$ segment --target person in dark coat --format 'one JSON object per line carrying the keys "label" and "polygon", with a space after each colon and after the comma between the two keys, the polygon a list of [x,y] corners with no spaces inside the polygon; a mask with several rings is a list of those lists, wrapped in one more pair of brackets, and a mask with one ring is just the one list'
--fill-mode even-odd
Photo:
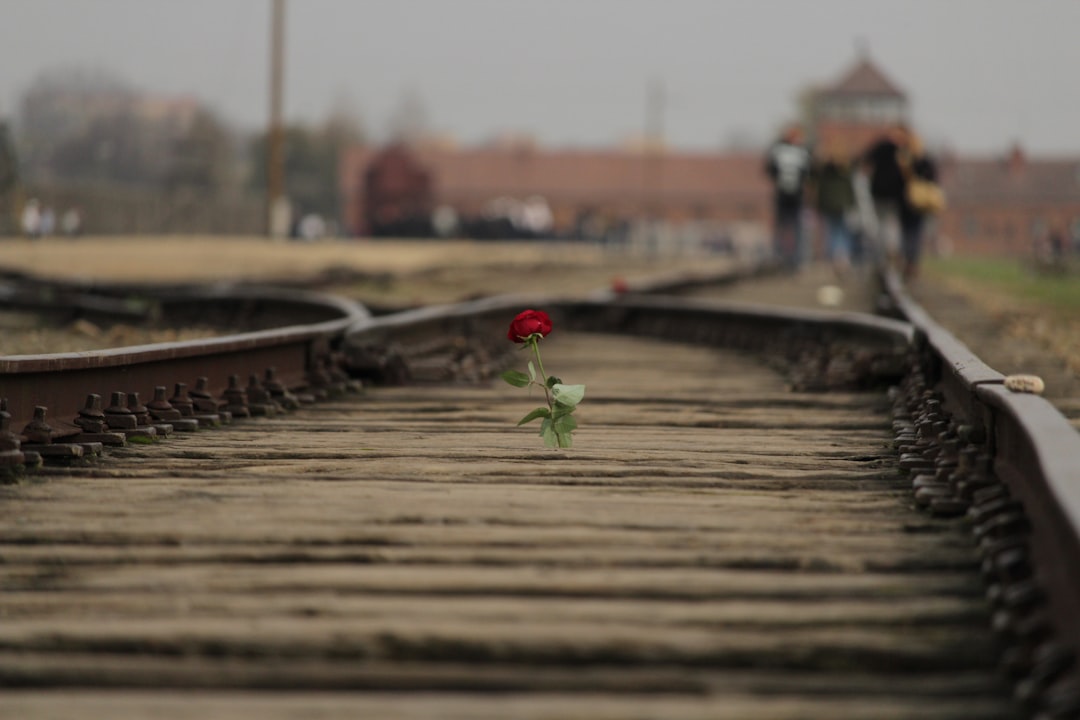
{"label": "person in dark coat", "polygon": [[905,199],[906,180],[902,160],[907,152],[909,132],[905,125],[896,125],[869,147],[862,158],[870,180],[870,191],[877,220],[877,237],[873,239],[873,253],[878,265],[892,262],[899,252],[901,240],[900,211]]}

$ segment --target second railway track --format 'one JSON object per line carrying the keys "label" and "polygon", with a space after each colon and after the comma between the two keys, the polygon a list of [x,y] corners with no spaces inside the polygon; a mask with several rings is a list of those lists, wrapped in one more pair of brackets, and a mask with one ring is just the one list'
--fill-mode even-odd
{"label": "second railway track", "polygon": [[[944,336],[892,321],[668,299],[602,297],[548,302],[557,322],[544,356],[562,374],[589,386],[574,451],[544,451],[532,431],[511,426],[529,406],[518,391],[485,381],[506,362],[505,325],[525,300],[501,299],[355,322],[335,357],[370,386],[299,410],[153,444],[118,447],[93,464],[2,489],[0,677],[8,688],[1,700],[21,718],[46,717],[76,702],[83,717],[137,717],[151,707],[181,717],[286,717],[309,709],[333,717],[401,717],[950,718],[1073,717],[1076,711],[1074,597],[1075,521],[1062,494],[1069,470],[1013,420],[1038,398],[1011,398],[990,375],[970,379],[971,367],[949,360]],[[180,697],[144,692],[161,688],[214,690]],[[423,383],[379,388],[371,382],[411,378]],[[1047,433],[1061,430],[1040,408]],[[251,692],[280,690],[271,703]]]}

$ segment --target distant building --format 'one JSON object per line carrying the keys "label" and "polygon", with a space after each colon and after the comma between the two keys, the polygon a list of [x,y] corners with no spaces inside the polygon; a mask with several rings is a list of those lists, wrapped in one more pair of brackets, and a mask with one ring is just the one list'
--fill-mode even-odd
{"label": "distant building", "polygon": [[945,157],[942,162],[943,183],[950,206],[940,219],[939,234],[957,254],[1030,255],[1047,243],[1051,232],[1057,232],[1076,251],[1080,250],[1080,157],[1031,158],[1017,145],[999,157]]}
{"label": "distant building", "polygon": [[[658,220],[675,227],[695,223],[745,223],[766,229],[770,221],[770,188],[763,172],[764,147],[757,151],[677,152],[654,142],[604,150],[554,150],[541,148],[527,138],[509,137],[485,146],[464,149],[447,142],[430,142],[384,149],[359,147],[349,150],[340,165],[345,227],[354,235],[371,235],[387,217],[402,217],[403,208],[430,224],[430,214],[438,207],[463,218],[483,216],[493,206],[542,197],[550,208],[556,235],[582,235],[582,228],[610,227],[642,220]],[[1029,158],[1017,145],[999,158],[964,157],[936,149],[949,207],[935,223],[939,248],[965,254],[1028,255],[1053,232],[1062,235],[1070,247],[1080,248],[1080,158]],[[843,147],[856,158],[885,131],[898,123],[910,123],[910,108],[906,92],[863,53],[834,83],[814,88],[802,96],[800,109],[812,146]],[[370,185],[380,177],[395,179],[381,188]],[[411,184],[417,194],[407,199],[400,189]]]}
{"label": "distant building", "polygon": [[[355,235],[367,235],[395,211],[373,203],[380,196],[393,196],[392,206],[405,207],[404,201],[391,190],[368,188],[369,181],[380,176],[399,178],[426,172],[430,181],[421,192],[428,194],[424,202],[414,202],[414,207],[450,206],[462,217],[483,216],[495,202],[507,198],[521,202],[531,198],[542,198],[550,208],[556,234],[572,234],[581,223],[590,220],[607,225],[644,219],[657,219],[675,223],[695,221],[767,223],[769,193],[760,153],[686,153],[657,150],[546,150],[524,141],[471,148],[419,144],[403,148],[352,148],[343,159],[341,181],[346,227]],[[401,169],[404,164],[412,164],[412,170]]]}
{"label": "distant building", "polygon": [[[945,152],[938,155],[942,184],[949,202],[935,229],[941,249],[963,254],[1026,255],[1047,241],[1049,232],[1059,232],[1075,246],[1080,242],[1080,158],[1031,158],[1017,145],[995,158],[974,157]],[[907,94],[864,54],[835,83],[809,91],[803,98],[804,118],[812,144],[818,147],[844,147],[854,154],[861,152],[886,130],[898,123],[910,124]]]}

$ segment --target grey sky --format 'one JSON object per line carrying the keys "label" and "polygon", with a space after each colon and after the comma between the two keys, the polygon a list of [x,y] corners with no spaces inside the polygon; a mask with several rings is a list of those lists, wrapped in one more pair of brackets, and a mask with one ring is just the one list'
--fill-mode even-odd
{"label": "grey sky", "polygon": [[[436,0],[288,0],[286,110],[289,118],[318,120],[337,104],[351,108],[377,137],[407,92],[421,99],[430,126],[470,144],[504,131],[527,132],[550,146],[608,146],[644,129],[648,83],[662,79],[668,96],[662,122],[668,143],[680,148],[717,148],[736,135],[765,139],[795,112],[795,94],[806,84],[832,81],[855,60],[857,41],[866,44],[873,59],[910,95],[915,125],[932,141],[969,153],[1000,153],[1016,139],[1032,152],[1080,154],[1080,97],[1072,78],[1080,63],[1080,2],[1071,0]],[[235,124],[253,128],[266,123],[270,0],[0,0],[0,115],[12,114],[20,95],[42,70],[73,64],[108,69],[146,91],[197,95]]]}

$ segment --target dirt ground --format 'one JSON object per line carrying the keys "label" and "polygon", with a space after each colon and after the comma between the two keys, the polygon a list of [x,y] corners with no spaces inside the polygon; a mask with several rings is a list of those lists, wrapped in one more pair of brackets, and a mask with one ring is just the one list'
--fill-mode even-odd
{"label": "dirt ground", "polygon": [[[686,257],[658,256],[577,243],[382,241],[275,242],[264,238],[220,237],[91,237],[74,240],[55,238],[37,241],[9,239],[0,243],[0,272],[27,273],[39,277],[107,282],[170,283],[238,281],[295,284],[356,299],[381,312],[413,306],[456,302],[483,295],[514,293],[566,296],[583,295],[622,280],[629,282],[662,273],[722,272],[733,266],[732,257],[717,255]],[[110,347],[188,339],[216,334],[212,328],[161,329],[124,325],[101,329],[86,321],[56,326],[42,325],[39,316],[23,312],[0,312],[0,355],[88,351]]]}
{"label": "dirt ground", "polygon": [[964,282],[927,275],[912,283],[909,289],[912,295],[930,314],[991,367],[1005,374],[1034,374],[1043,378],[1046,388],[1044,395],[1080,428],[1080,320],[1052,315],[1029,303],[1009,299]]}
{"label": "dirt ground", "polygon": [[338,286],[352,296],[382,304],[405,305],[457,301],[480,294],[522,293],[583,294],[612,285],[617,279],[630,280],[670,272],[707,272],[731,267],[732,259],[724,255],[669,256],[648,254],[581,243],[490,242],[455,241],[385,241],[355,240],[306,243],[272,241],[262,237],[95,237],[33,241],[12,238],[0,243],[0,270],[15,270],[42,276],[108,281],[171,282],[252,280],[283,282],[318,276],[337,277]]}

